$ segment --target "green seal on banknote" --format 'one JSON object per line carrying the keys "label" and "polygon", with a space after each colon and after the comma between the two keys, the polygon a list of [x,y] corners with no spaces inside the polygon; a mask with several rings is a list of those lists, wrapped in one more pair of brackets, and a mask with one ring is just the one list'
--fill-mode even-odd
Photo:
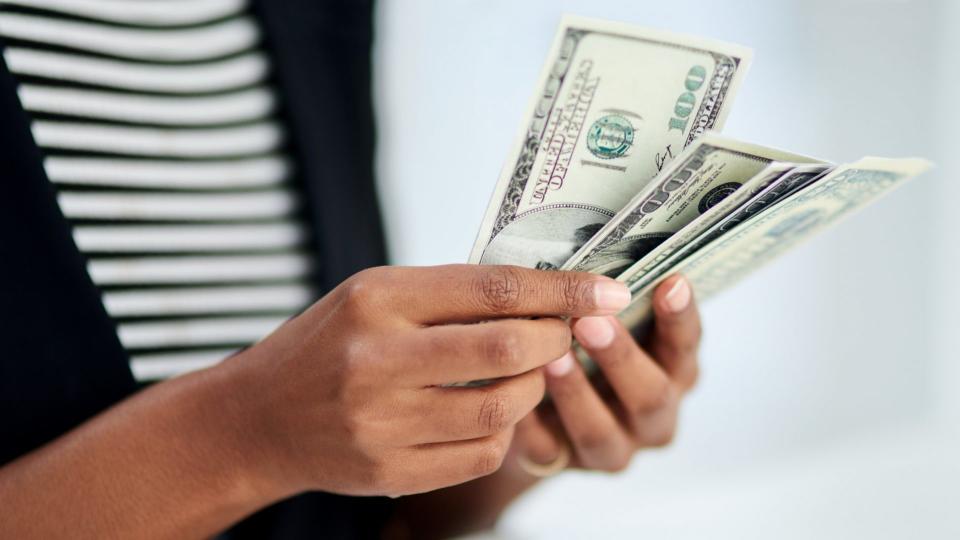
{"label": "green seal on banknote", "polygon": [[601,159],[611,159],[624,156],[634,142],[634,128],[626,117],[616,114],[612,114],[600,118],[592,125],[587,135],[587,147],[592,154]]}

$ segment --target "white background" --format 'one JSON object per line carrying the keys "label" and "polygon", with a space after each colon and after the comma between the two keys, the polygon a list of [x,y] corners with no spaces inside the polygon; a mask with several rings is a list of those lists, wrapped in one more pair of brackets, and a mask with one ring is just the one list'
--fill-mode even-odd
{"label": "white background", "polygon": [[960,538],[960,372],[957,349],[960,255],[958,222],[960,149],[955,128],[960,122],[960,3],[912,0],[720,1],[566,0],[380,0],[376,63],[380,137],[380,191],[394,263],[422,265],[465,261],[504,158],[512,144],[561,13],[597,16],[752,46],[757,54],[724,130],[728,135],[836,161],[849,161],[864,155],[928,157],[939,168],[766,268],[704,306],[703,379],[685,407],[679,438],[669,450],[642,454],[623,475],[566,474],[539,487],[516,504],[500,525],[500,535],[533,538]]}

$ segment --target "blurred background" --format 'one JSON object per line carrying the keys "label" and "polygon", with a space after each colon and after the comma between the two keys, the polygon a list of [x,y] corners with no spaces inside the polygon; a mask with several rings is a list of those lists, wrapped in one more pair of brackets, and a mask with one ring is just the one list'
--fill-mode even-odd
{"label": "blurred background", "polygon": [[625,475],[567,474],[544,483],[511,509],[497,535],[511,538],[959,538],[960,530],[960,365],[957,352],[960,251],[957,222],[960,106],[960,3],[947,0],[640,1],[636,0],[380,0],[376,66],[380,137],[380,187],[393,263],[419,265],[465,261],[502,164],[510,148],[562,12],[596,16],[739,43],[756,49],[755,60],[723,131],[731,136],[836,161],[851,161],[863,155],[927,157],[937,168],[704,305],[703,378],[685,406],[676,443],[667,450],[640,454]]}

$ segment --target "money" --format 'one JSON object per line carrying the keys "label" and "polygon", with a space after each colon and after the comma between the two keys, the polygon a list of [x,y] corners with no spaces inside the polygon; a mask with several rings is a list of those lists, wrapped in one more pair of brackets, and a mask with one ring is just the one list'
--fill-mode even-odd
{"label": "money", "polygon": [[[799,189],[814,181],[831,168],[827,165],[817,165],[797,166],[784,173],[781,164],[775,164],[767,168],[772,170],[769,175],[773,177],[768,183],[765,179],[759,190],[738,208],[705,230],[706,223],[699,227],[696,221],[683,228],[666,242],[644,257],[616,278],[625,282],[632,290],[636,290],[668,270],[688,254],[694,252],[739,224],[770,207]],[[731,197],[723,202],[733,202]]]}
{"label": "money", "polygon": [[[899,159],[865,158],[850,165],[842,166],[719,236],[670,269],[670,274],[683,273],[690,282],[699,300],[703,301],[723,289],[730,286],[799,243],[929,168],[931,163],[921,159]],[[634,302],[619,316],[628,327],[638,327],[651,318],[651,302],[654,290],[662,278],[648,284],[634,295]]]}
{"label": "money", "polygon": [[469,260],[474,263],[507,264],[550,269],[559,267],[604,225],[672,159],[706,131],[721,128],[753,54],[744,47],[590,19],[568,17],[563,20],[520,135],[494,191]]}
{"label": "money", "polygon": [[707,299],[797,244],[930,167],[926,160],[868,158],[840,167],[809,157],[718,136],[752,54],[743,47],[601,21],[568,17],[563,20],[520,134],[497,183],[470,257],[470,262],[601,273],[626,282],[634,300],[619,318],[637,335],[650,323],[653,291],[668,275],[685,273],[700,300]]}
{"label": "money", "polygon": [[[707,228],[796,164],[818,162],[811,158],[708,134],[699,139],[672,162],[644,189],[639,192],[627,205],[563,265],[562,269],[600,273],[615,277],[670,239],[665,250],[675,250]],[[690,229],[675,238],[674,234],[689,225]]]}

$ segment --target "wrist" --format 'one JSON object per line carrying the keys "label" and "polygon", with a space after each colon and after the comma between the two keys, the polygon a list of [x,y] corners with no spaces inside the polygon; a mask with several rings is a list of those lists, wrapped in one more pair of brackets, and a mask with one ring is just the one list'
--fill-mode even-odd
{"label": "wrist", "polygon": [[298,486],[293,480],[296,476],[287,472],[290,467],[277,448],[275,431],[271,425],[267,414],[269,386],[250,372],[238,357],[210,369],[195,374],[197,387],[195,408],[204,437],[220,457],[230,498],[242,504],[251,504],[261,508],[305,490],[306,486]]}

